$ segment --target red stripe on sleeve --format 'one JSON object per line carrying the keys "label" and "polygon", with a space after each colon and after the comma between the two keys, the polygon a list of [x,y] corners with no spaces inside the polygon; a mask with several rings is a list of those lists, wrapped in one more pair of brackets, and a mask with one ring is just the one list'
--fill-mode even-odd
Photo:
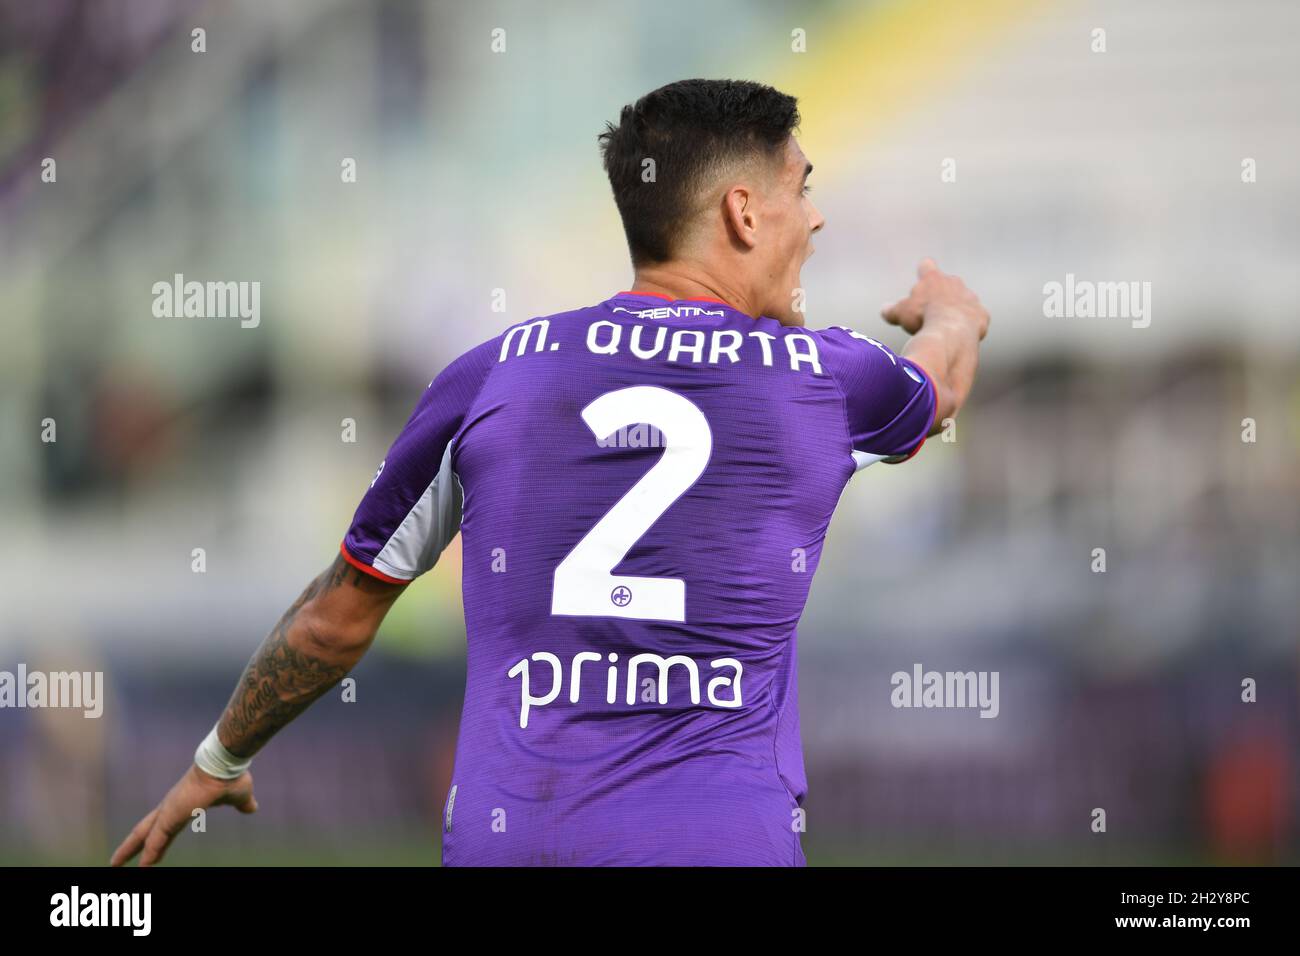
{"label": "red stripe on sleeve", "polygon": [[344,541],[340,543],[340,553],[347,562],[359,570],[387,583],[398,584],[410,584],[409,580],[392,577],[381,572],[370,566],[363,563],[351,555],[346,548]]}

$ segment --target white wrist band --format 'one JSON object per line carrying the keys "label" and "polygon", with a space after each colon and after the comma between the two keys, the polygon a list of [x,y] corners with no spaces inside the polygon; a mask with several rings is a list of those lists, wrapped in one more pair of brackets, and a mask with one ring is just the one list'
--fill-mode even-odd
{"label": "white wrist band", "polygon": [[193,760],[200,770],[216,778],[229,780],[237,778],[247,770],[251,764],[251,758],[245,759],[239,758],[229,752],[221,743],[217,731],[215,724],[211,731],[198,747]]}

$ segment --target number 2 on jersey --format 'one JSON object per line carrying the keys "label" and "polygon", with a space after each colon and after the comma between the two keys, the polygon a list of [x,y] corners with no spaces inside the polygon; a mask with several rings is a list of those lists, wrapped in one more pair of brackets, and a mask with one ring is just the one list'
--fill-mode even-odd
{"label": "number 2 on jersey", "polygon": [[643,423],[656,427],[664,437],[665,449],[661,459],[601,518],[555,569],[551,614],[683,622],[685,618],[685,583],[682,579],[612,575],[612,570],[672,504],[700,478],[711,456],[712,434],[707,420],[696,404],[673,392],[656,386],[636,386],[605,393],[583,409],[582,418],[599,440],[625,426]]}

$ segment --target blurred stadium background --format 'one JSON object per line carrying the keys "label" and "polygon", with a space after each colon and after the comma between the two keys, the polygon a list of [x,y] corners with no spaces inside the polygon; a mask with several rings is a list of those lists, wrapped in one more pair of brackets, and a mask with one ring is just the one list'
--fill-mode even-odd
{"label": "blurred stadium background", "polygon": [[[811,326],[846,324],[902,345],[876,318],[878,303],[904,293],[923,254],[965,277],[995,315],[976,392],[951,445],[935,439],[907,468],[864,471],[846,490],[800,632],[802,725],[810,784],[805,850],[814,863],[1271,863],[1297,860],[1300,596],[1300,8],[1289,2],[984,2],[616,3],[218,2],[0,1],[0,486],[0,668],[104,670],[108,701],[98,722],[67,711],[0,710],[0,863],[98,863],[183,770],[253,649],[308,580],[330,562],[363,489],[426,382],[462,350],[525,318],[601,300],[630,281],[621,231],[594,140],[621,105],[662,83],[689,76],[755,78],[800,96],[816,198],[829,223],[805,272]],[[221,810],[172,848],[174,863],[434,863],[464,678],[458,543],[398,604],[359,670],[356,704],[329,696],[270,744],[254,766],[261,811],[249,819]],[[1001,719],[889,707],[889,674],[919,662],[931,669],[1001,671]],[[153,318],[151,286],[172,277],[262,282],[261,323]],[[1152,283],[1152,321],[1043,317],[1043,285],[1066,277]],[[1090,833],[1091,808],[1108,809],[1108,834]],[[1245,677],[1259,681],[1258,703],[1240,702]],[[40,181],[43,158],[57,160],[57,183]],[[44,418],[57,421],[57,443],[40,442]],[[357,442],[340,441],[342,419],[356,419]],[[356,160],[357,183],[340,182],[343,159]],[[1258,182],[1242,183],[1244,158],[1257,160]],[[1097,547],[1107,549],[1107,573],[1089,569]],[[506,52],[489,50],[496,27],[506,29]],[[791,52],[794,29],[806,30],[807,52]],[[944,159],[956,160],[956,182],[940,181]]]}

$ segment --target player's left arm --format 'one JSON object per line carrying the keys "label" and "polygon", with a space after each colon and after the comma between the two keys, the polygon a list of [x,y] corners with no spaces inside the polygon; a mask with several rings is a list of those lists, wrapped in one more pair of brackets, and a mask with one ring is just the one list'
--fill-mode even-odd
{"label": "player's left arm", "polygon": [[855,468],[859,470],[874,462],[896,463],[910,458],[918,451],[935,424],[938,399],[937,385],[923,366],[898,354],[875,338],[842,326],[813,332],[818,339],[822,365],[838,385],[843,398],[846,429]]}
{"label": "player's left arm", "polygon": [[882,318],[912,334],[902,354],[910,362],[924,369],[934,386],[936,394],[936,412],[931,434],[937,433],[945,419],[954,418],[967,400],[975,380],[980,344],[987,333],[990,320],[989,312],[959,277],[942,272],[932,258],[925,258],[919,265],[917,282],[907,296],[882,308]]}
{"label": "player's left arm", "polygon": [[980,343],[988,329],[989,313],[959,278],[942,273],[931,259],[924,259],[918,270],[918,281],[908,296],[882,310],[882,317],[913,335],[900,354],[868,335],[840,326],[813,333],[819,338],[821,357],[843,394],[847,431],[857,470],[877,461],[897,463],[913,458],[928,437],[940,431],[945,420],[954,417],[967,400],[974,382]]}

